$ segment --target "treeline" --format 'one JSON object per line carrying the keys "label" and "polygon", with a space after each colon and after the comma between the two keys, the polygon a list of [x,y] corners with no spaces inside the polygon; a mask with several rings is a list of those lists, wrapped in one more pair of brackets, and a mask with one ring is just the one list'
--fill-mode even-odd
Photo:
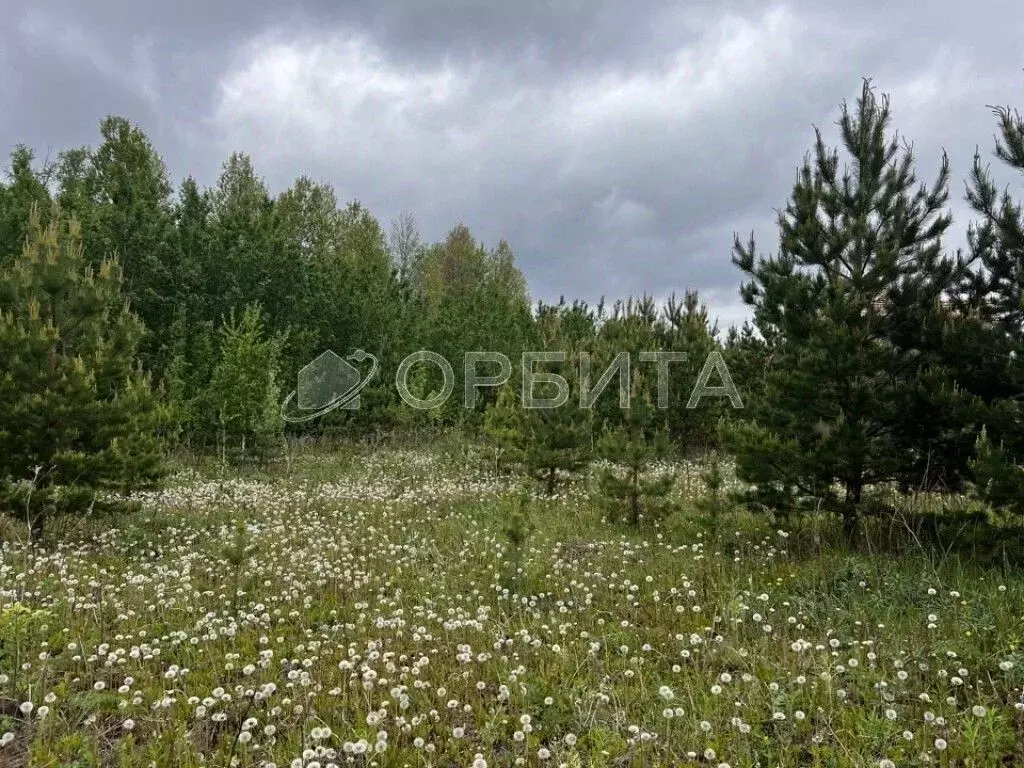
{"label": "treeline", "polygon": [[[507,242],[486,249],[464,225],[455,226],[440,244],[423,243],[410,216],[401,218],[389,233],[359,202],[340,204],[330,186],[302,178],[273,196],[247,156],[236,154],[227,159],[213,188],[203,189],[190,177],[175,191],[164,163],[140,128],[113,116],[102,122],[100,146],[62,152],[52,164],[37,166],[27,146],[14,149],[7,184],[0,189],[0,268],[15,263],[30,232],[30,209],[38,208],[43,228],[52,220],[77,220],[86,259],[94,268],[113,256],[121,266],[124,293],[146,330],[139,347],[140,362],[166,394],[179,439],[201,448],[221,442],[259,444],[261,436],[280,429],[280,420],[254,407],[282,387],[293,388],[296,372],[326,349],[345,354],[356,347],[372,351],[390,370],[408,353],[426,347],[444,354],[464,349],[493,349],[511,354],[525,347],[533,323],[525,282]],[[348,433],[397,427],[401,416],[384,386],[366,393],[360,414],[338,414],[334,419],[362,416],[364,422],[345,426]],[[245,365],[260,370],[259,381],[246,380]],[[330,420],[305,429],[330,428]]]}
{"label": "treeline", "polygon": [[[335,411],[322,419],[288,428],[299,434],[337,433],[352,437],[409,428],[480,427],[484,411],[497,394],[483,389],[477,407],[467,411],[460,396],[425,414],[403,405],[393,383],[398,362],[414,351],[428,349],[451,361],[457,378],[455,393],[463,393],[463,355],[470,350],[495,351],[519,362],[523,351],[538,348],[555,315],[567,343],[593,346],[599,335],[622,334],[622,323],[645,327],[645,341],[706,354],[714,332],[694,293],[660,308],[648,297],[592,307],[582,302],[531,305],[526,282],[506,241],[487,249],[464,224],[455,225],[440,243],[424,243],[410,214],[403,215],[386,230],[358,201],[340,205],[330,186],[303,178],[273,197],[247,157],[236,153],[227,160],[213,189],[202,189],[189,177],[175,193],[163,162],[140,128],[114,116],[101,123],[101,145],[61,153],[54,162],[37,168],[30,149],[21,145],[12,153],[7,185],[0,189],[0,265],[15,265],[33,228],[75,220],[86,264],[95,268],[114,258],[123,274],[123,293],[144,328],[137,355],[169,409],[169,436],[197,448],[264,449],[281,433],[280,403],[301,368],[327,349],[345,355],[357,347],[377,355],[383,372],[362,395],[359,411]],[[440,383],[428,367],[413,372],[409,385],[420,394],[435,390]],[[34,225],[29,211],[36,208],[40,220]]]}
{"label": "treeline", "polygon": [[[34,508],[24,496],[67,487],[133,487],[157,478],[160,446],[179,444],[229,455],[268,455],[286,434],[368,434],[458,428],[489,438],[499,459],[525,464],[552,493],[562,478],[598,456],[616,460],[601,484],[635,522],[661,505],[670,479],[648,478],[643,469],[668,451],[717,445],[735,456],[739,477],[752,485],[748,504],[789,513],[803,508],[834,509],[855,530],[867,489],[883,484],[961,492],[969,486],[1000,508],[1020,511],[1024,501],[1021,347],[1024,342],[1024,217],[1010,192],[999,192],[979,156],[967,181],[967,199],[977,215],[963,249],[946,244],[950,177],[944,156],[937,177],[920,184],[911,152],[890,128],[889,105],[866,85],[854,108],[842,107],[840,149],[828,148],[818,134],[779,219],[779,246],[770,256],[738,238],[733,253],[754,322],[720,335],[695,292],[659,305],[646,296],[590,306],[580,301],[533,305],[509,244],[486,247],[461,223],[439,243],[425,243],[409,215],[384,228],[359,202],[340,204],[330,186],[304,178],[273,196],[246,155],[232,155],[209,190],[188,178],[175,190],[163,162],[141,129],[116,116],[102,121],[99,147],[69,150],[41,166],[27,147],[17,146],[0,193],[0,351],[6,363],[0,389],[0,477],[6,478],[8,506]],[[504,388],[482,388],[472,409],[457,395],[431,411],[408,408],[399,397],[392,378],[400,360],[423,348],[451,360],[461,394],[465,351],[494,350],[517,362],[524,350],[560,350],[568,357],[558,369],[578,394],[581,359],[589,360],[595,380],[627,352],[634,365],[622,383],[632,407],[620,408],[612,385],[592,408],[522,409],[517,370]],[[360,347],[378,356],[383,373],[361,393],[361,406],[300,425],[285,425],[279,407],[298,370],[327,349],[343,354]],[[741,411],[721,397],[687,408],[692,388],[712,353],[720,351],[745,402]],[[998,109],[997,158],[1011,168],[1024,171],[1024,126],[1018,113]],[[649,350],[685,352],[686,360],[671,364],[671,389],[659,393],[655,365],[636,363]],[[424,365],[408,381],[425,398],[441,386],[435,372]]]}
{"label": "treeline", "polygon": [[[5,506],[41,525],[48,509],[96,501],[95,489],[123,490],[157,481],[161,454],[176,446],[215,453],[227,459],[265,459],[280,451],[284,437],[332,435],[354,438],[412,431],[430,433],[455,428],[480,435],[499,390],[483,387],[473,408],[464,408],[462,360],[466,351],[491,350],[518,362],[524,351],[570,344],[595,352],[595,367],[604,360],[604,350],[622,342],[630,348],[680,348],[699,355],[716,346],[706,312],[694,293],[658,308],[649,297],[590,307],[582,302],[531,305],[524,278],[506,241],[489,249],[459,223],[439,243],[424,243],[411,216],[404,215],[386,229],[358,202],[340,204],[330,186],[302,178],[273,196],[246,155],[231,155],[212,188],[202,189],[191,177],[174,189],[165,165],[143,132],[123,118],[111,117],[101,122],[99,147],[64,151],[52,162],[37,164],[30,148],[16,146],[0,197],[0,307],[4,314],[0,343],[5,366],[0,397],[0,466]],[[328,349],[344,355],[357,347],[375,354],[383,372],[361,393],[359,410],[339,409],[306,424],[285,424],[280,406],[301,368]],[[421,348],[436,352],[453,362],[456,395],[439,408],[417,411],[402,402],[393,381],[398,362]],[[670,423],[674,435],[683,443],[712,440],[714,420],[705,412],[699,425],[673,394]],[[437,370],[421,365],[409,376],[409,388],[423,398],[441,387]]]}

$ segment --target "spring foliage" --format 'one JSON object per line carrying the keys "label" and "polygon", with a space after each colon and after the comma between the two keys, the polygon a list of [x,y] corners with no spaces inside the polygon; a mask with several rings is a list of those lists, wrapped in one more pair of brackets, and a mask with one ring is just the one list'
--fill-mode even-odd
{"label": "spring foliage", "polygon": [[164,413],[153,397],[149,376],[138,366],[137,349],[144,330],[141,321],[131,311],[121,289],[121,269],[115,260],[104,260],[95,268],[85,259],[79,223],[54,211],[45,227],[38,207],[33,208],[23,250],[0,278],[0,357],[6,362],[0,381],[0,476],[7,480],[8,503],[25,511],[38,535],[47,512],[62,502],[91,500],[98,490],[122,490],[146,485],[158,479],[161,469],[158,435]]}

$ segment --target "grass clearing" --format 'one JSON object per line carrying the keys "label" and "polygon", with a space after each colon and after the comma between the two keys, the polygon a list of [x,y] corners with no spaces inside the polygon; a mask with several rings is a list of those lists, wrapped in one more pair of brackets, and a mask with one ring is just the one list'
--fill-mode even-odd
{"label": "grass clearing", "polygon": [[212,477],[207,470],[180,475],[162,492],[140,496],[141,511],[127,518],[93,521],[37,549],[24,547],[9,528],[0,560],[0,766],[431,766],[890,765],[988,766],[1024,764],[1024,573],[909,548],[852,552],[833,543],[831,526],[813,522],[785,530],[738,511],[710,518],[693,510],[700,484],[693,464],[679,465],[681,510],[660,526],[636,530],[608,523],[583,483],[558,498],[523,501],[517,479],[475,470],[469,459],[446,460],[438,450],[388,450],[332,456],[296,456],[280,476]]}

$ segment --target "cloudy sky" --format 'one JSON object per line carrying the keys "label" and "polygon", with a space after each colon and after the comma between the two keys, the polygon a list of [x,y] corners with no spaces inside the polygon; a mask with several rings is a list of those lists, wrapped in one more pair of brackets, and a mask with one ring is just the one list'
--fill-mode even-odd
{"label": "cloudy sky", "polygon": [[145,3],[134,0],[6,0],[0,34],[0,146],[28,143],[41,155],[96,142],[98,121],[109,112],[124,115],[147,130],[177,180],[189,173],[210,184],[230,151],[247,151],[275,191],[302,173],[333,184],[341,199],[360,198],[385,224],[402,211],[412,212],[429,240],[463,220],[489,245],[504,237],[511,242],[536,298],[621,296],[645,291],[659,297],[690,287],[701,289],[725,324],[744,316],[736,295],[738,276],[729,259],[732,233],[755,231],[764,246],[775,247],[774,208],[782,206],[816,124],[833,137],[838,104],[856,97],[863,76],[891,95],[896,126],[914,145],[920,177],[932,178],[943,146],[951,153],[958,238],[965,223],[961,185],[976,146],[990,156],[994,124],[986,104],[1024,105],[1024,6],[1015,0],[967,3],[789,2],[556,1],[384,0],[363,3],[314,0],[291,4],[203,0]]}

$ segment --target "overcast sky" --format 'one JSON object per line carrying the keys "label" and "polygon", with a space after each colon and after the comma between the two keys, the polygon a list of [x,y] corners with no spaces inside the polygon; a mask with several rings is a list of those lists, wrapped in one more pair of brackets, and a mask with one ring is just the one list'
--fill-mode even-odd
{"label": "overcast sky", "polygon": [[247,151],[275,192],[302,173],[334,185],[340,200],[359,198],[386,224],[401,211],[413,212],[426,239],[436,239],[460,220],[491,246],[504,236],[513,246],[535,298],[622,296],[646,291],[660,298],[689,287],[701,289],[725,325],[744,315],[736,294],[739,276],[730,263],[731,233],[755,231],[762,246],[775,248],[774,209],[783,205],[816,124],[833,137],[839,102],[856,99],[863,76],[892,97],[895,125],[914,145],[920,178],[932,179],[943,147],[951,154],[958,241],[964,224],[962,185],[976,145],[990,157],[994,123],[986,104],[1024,105],[1024,5],[1017,1],[907,3],[876,0],[785,3],[564,0],[560,2],[439,0],[293,3],[291,11],[270,0],[142,2],[135,0],[5,0],[0,45],[0,146],[28,143],[41,155],[97,142],[99,120],[108,113],[123,114],[148,132],[177,181],[189,172],[208,185],[231,150]]}

